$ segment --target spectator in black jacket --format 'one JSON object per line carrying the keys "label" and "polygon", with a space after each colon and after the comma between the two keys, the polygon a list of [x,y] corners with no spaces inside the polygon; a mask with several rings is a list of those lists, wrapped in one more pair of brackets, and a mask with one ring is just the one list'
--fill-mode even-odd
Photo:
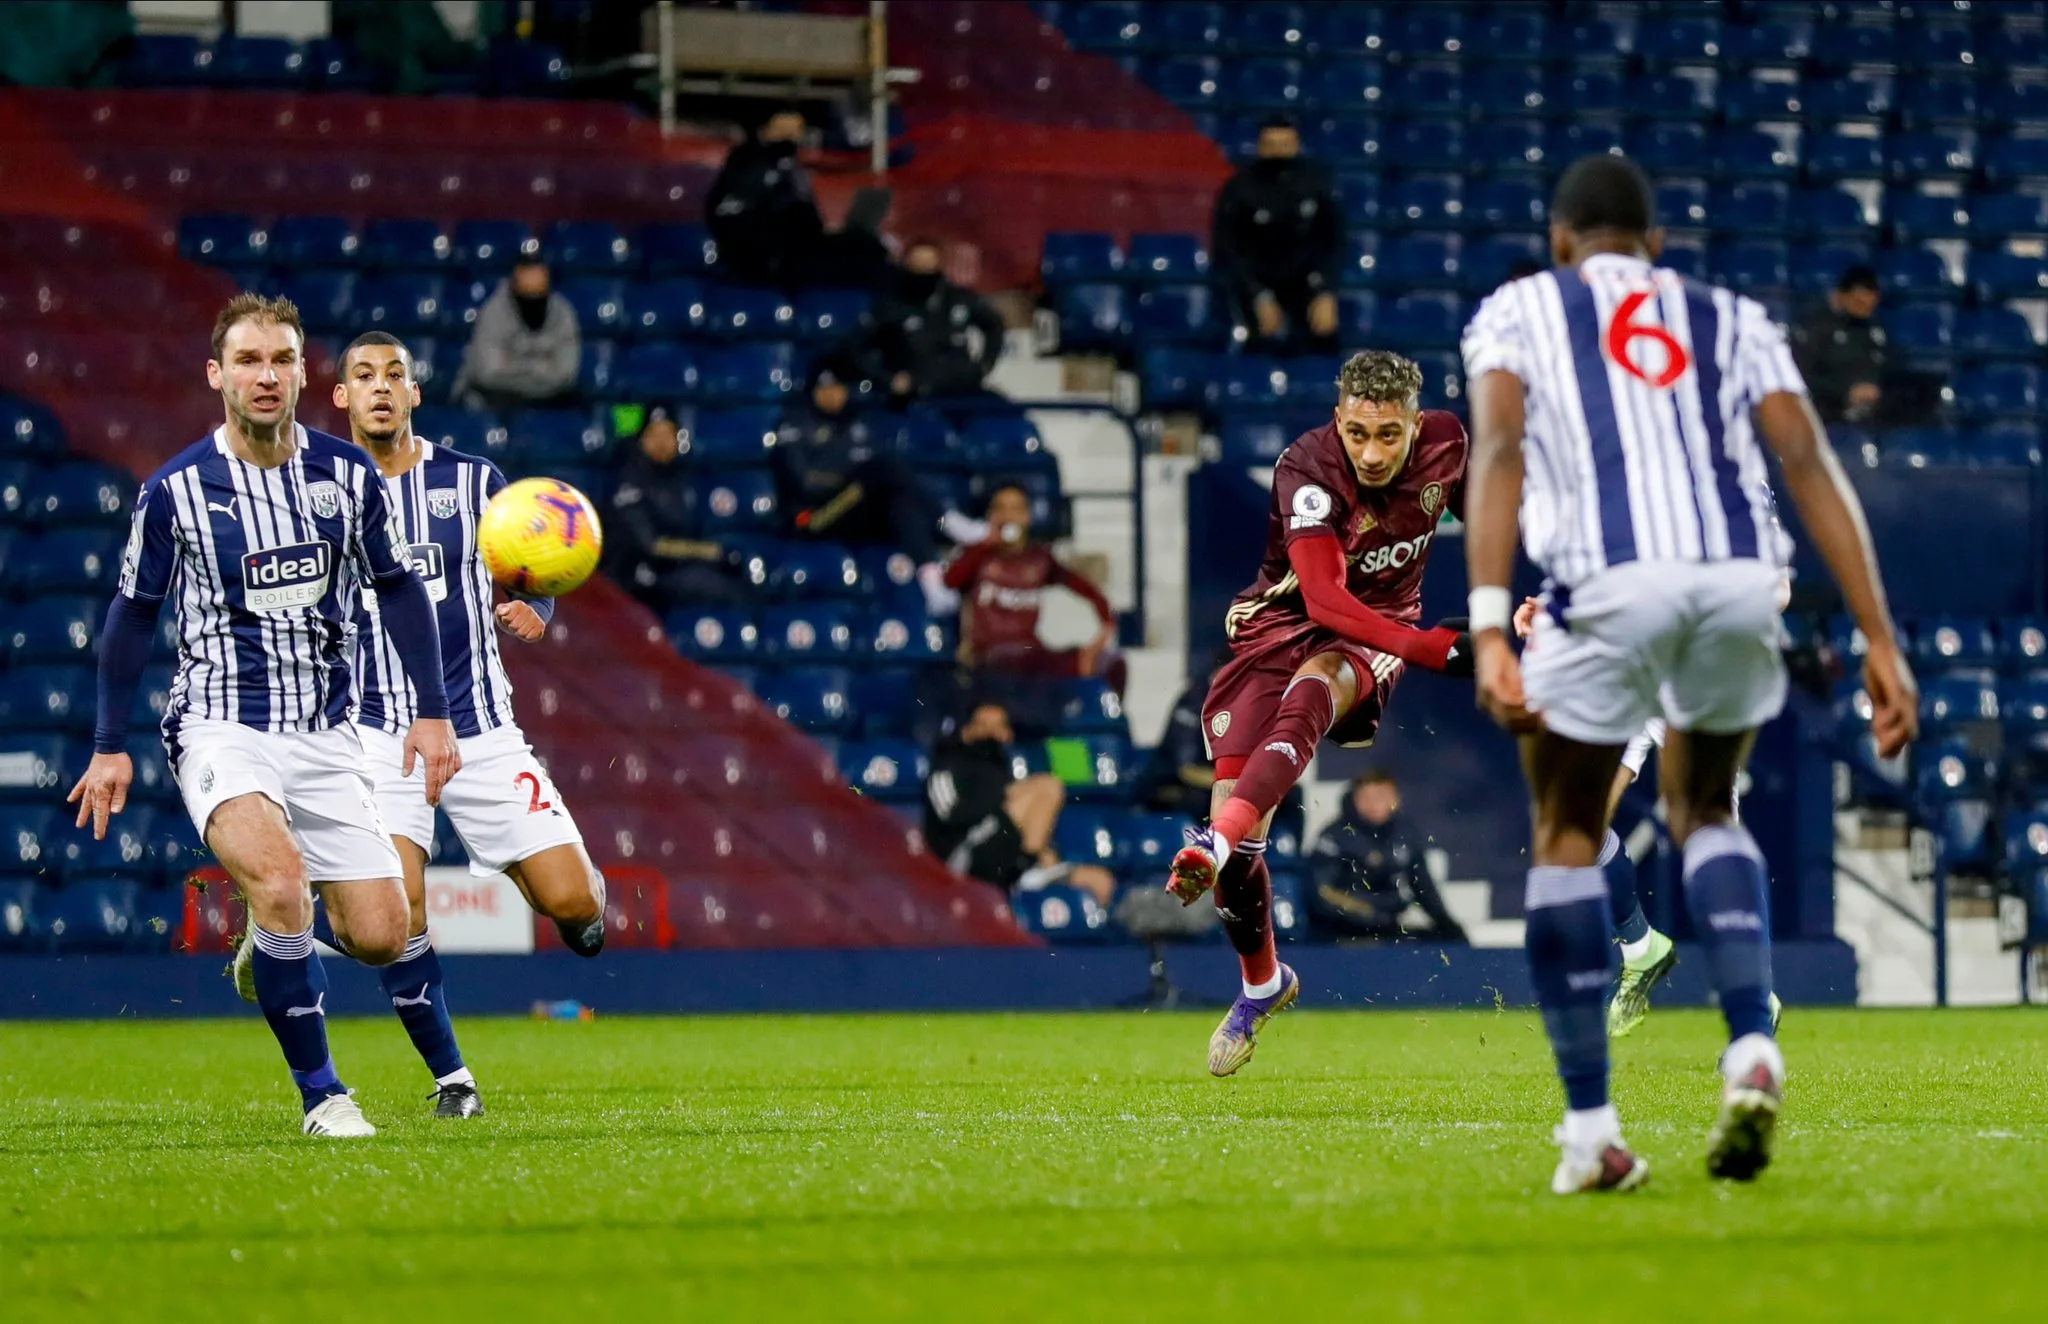
{"label": "spectator in black jacket", "polygon": [[680,460],[680,430],[666,409],[651,409],[635,448],[622,465],[606,522],[605,551],[612,573],[657,610],[680,601],[733,603],[749,596],[728,565],[726,550],[718,543],[698,539],[694,489]]}
{"label": "spectator in black jacket", "polygon": [[957,733],[941,739],[934,751],[926,791],[923,832],[929,846],[953,872],[1009,890],[1032,891],[1059,881],[1079,887],[1107,907],[1115,890],[1115,877],[1100,866],[1063,863],[1049,844],[1066,796],[1066,785],[1050,773],[1017,778],[1010,750],[1014,737],[1007,710],[997,702],[978,703]]}
{"label": "spectator in black jacket", "polygon": [[1793,325],[1790,338],[1795,360],[1808,386],[1816,409],[1825,422],[1873,423],[1882,404],[1887,370],[1886,335],[1875,319],[1881,293],[1875,269],[1861,264],[1848,267],[1839,278],[1836,289]]}
{"label": "spectator in black jacket", "polygon": [[[1418,845],[1399,813],[1399,788],[1390,773],[1374,770],[1355,779],[1340,818],[1323,832],[1312,855],[1313,885],[1306,902],[1309,933],[1317,939],[1426,937],[1438,941],[1464,943],[1468,937],[1444,905]],[[1432,927],[1418,933],[1404,929],[1399,917],[1412,902],[1426,912]]]}
{"label": "spectator in black jacket", "polygon": [[707,222],[726,272],[739,281],[793,290],[808,286],[875,287],[887,271],[887,252],[876,235],[858,227],[828,232],[818,209],[808,171],[796,158],[807,125],[801,113],[785,108],[771,114],[753,136],[732,148],[705,203]]}
{"label": "spectator in black jacket", "polygon": [[977,293],[949,282],[942,274],[946,256],[937,241],[918,238],[905,249],[903,265],[891,289],[875,306],[869,342],[875,375],[887,383],[892,398],[902,404],[918,398],[976,395],[1002,351],[1005,327],[1001,315]]}
{"label": "spectator in black jacket", "polygon": [[1278,116],[1261,127],[1258,157],[1244,166],[1222,187],[1215,206],[1211,252],[1214,273],[1242,333],[1254,344],[1268,349],[1334,353],[1338,320],[1336,292],[1345,254],[1345,233],[1332,177],[1322,165],[1301,155],[1300,133],[1291,120]]}

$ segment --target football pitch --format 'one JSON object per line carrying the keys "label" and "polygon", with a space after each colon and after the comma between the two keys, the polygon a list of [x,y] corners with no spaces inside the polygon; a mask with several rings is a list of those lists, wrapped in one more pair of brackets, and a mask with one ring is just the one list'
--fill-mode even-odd
{"label": "football pitch", "polygon": [[1720,1023],[1705,1012],[1660,1012],[1617,1052],[1616,1093],[1633,1142],[1654,1164],[1651,1185],[1635,1195],[1559,1199],[1546,1194],[1559,1094],[1533,1013],[1290,1012],[1267,1030],[1257,1057],[1237,1080],[1211,1081],[1202,1066],[1213,1014],[614,1019],[579,1025],[470,1018],[460,1026],[490,1112],[474,1122],[437,1121],[428,1112],[429,1081],[394,1020],[337,1021],[336,1056],[381,1135],[364,1143],[304,1140],[272,1040],[260,1022],[0,1024],[0,1319],[304,1320],[311,1318],[858,1320],[1293,1320],[1303,1308],[1415,1320],[2039,1319],[2048,1284],[2048,1018],[2035,1011],[1794,1011],[1783,1034],[1792,1071],[1777,1166],[1750,1188],[1711,1183],[1701,1167]]}

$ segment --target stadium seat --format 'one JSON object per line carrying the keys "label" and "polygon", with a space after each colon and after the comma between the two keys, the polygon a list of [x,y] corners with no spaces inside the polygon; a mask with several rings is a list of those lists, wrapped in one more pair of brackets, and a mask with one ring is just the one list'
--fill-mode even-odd
{"label": "stadium seat", "polygon": [[718,263],[718,250],[706,227],[694,223],[660,223],[644,227],[639,233],[638,241],[649,277],[658,280],[681,276],[696,276],[715,271]]}
{"label": "stadium seat", "polygon": [[[1355,240],[1362,227],[1376,227],[1381,219],[1385,182],[1376,174],[1340,172],[1334,179],[1335,196],[1342,220]],[[1377,240],[1377,232],[1369,232],[1373,241]]]}
{"label": "stadium seat", "polygon": [[1999,307],[1983,307],[1964,312],[1958,324],[1956,340],[1958,349],[1968,358],[1980,360],[2006,360],[2034,362],[2041,358],[2041,347],[2035,342],[2031,328],[2025,317],[2015,310]]}
{"label": "stadium seat", "polygon": [[1303,97],[1303,70],[1299,60],[1285,58],[1247,58],[1222,62],[1215,100],[1223,105],[1269,111],[1288,110],[1299,107]]}
{"label": "stadium seat", "polygon": [[1847,134],[1842,132],[1829,132],[1816,135],[1805,150],[1805,169],[1810,179],[1826,181],[1857,179],[1882,179],[1885,174],[1884,144],[1881,139]]}
{"label": "stadium seat", "polygon": [[628,398],[652,402],[666,402],[698,395],[701,380],[698,359],[692,350],[672,342],[650,341],[631,345],[616,367],[613,380],[616,392]]}
{"label": "stadium seat", "polygon": [[1786,185],[1773,181],[1746,181],[1726,186],[1715,193],[1709,211],[1712,227],[1717,232],[1753,235],[1774,234],[1788,229],[1791,207],[1791,193]]}
{"label": "stadium seat", "polygon": [[1955,375],[1952,386],[1956,406],[1966,418],[1981,419],[1996,417],[2027,417],[2035,414],[2040,404],[2040,370],[2032,365],[2005,364],[1961,369]]}
{"label": "stadium seat", "polygon": [[788,665],[844,663],[855,646],[851,620],[842,609],[828,604],[813,603],[765,608],[759,617],[762,652],[766,658]]}
{"label": "stadium seat", "polygon": [[1186,54],[1170,54],[1151,62],[1146,70],[1145,81],[1165,98],[1185,110],[1196,111],[1221,104],[1223,65],[1214,57]]}
{"label": "stadium seat", "polygon": [[1717,280],[1740,293],[1765,300],[1783,296],[1790,286],[1789,251],[1783,243],[1764,241],[1752,241],[1727,245],[1714,253],[1714,267]]}
{"label": "stadium seat", "polygon": [[1489,294],[1515,276],[1518,271],[1540,270],[1547,266],[1548,253],[1544,241],[1533,234],[1495,235],[1466,247],[1460,260],[1463,288],[1469,293],[1481,296]]}
{"label": "stadium seat", "polygon": [[1733,126],[1772,122],[1798,122],[1805,107],[1801,86],[1793,82],[1746,79],[1731,81],[1720,89],[1720,105],[1725,120]]}
{"label": "stadium seat", "polygon": [[104,594],[111,591],[121,563],[123,537],[117,532],[92,529],[69,529],[49,532],[11,551],[7,567],[9,585],[26,594]]}
{"label": "stadium seat", "polygon": [[[0,952],[17,952],[41,947],[44,941],[42,927],[36,916],[37,901],[43,890],[33,878],[0,871]],[[4,835],[4,825],[0,825],[0,835]]]}
{"label": "stadium seat", "polygon": [[[1378,60],[1336,60],[1324,65],[1319,76],[1312,76],[1311,99],[1320,109],[1342,115],[1384,111],[1388,105],[1387,87],[1389,79],[1386,68]],[[1331,157],[1340,163],[1345,158]]]}
{"label": "stadium seat", "polygon": [[[21,666],[0,670],[0,731],[89,731],[93,721],[94,671],[73,667]],[[4,871],[5,860],[0,858],[0,871]]]}
{"label": "stadium seat", "polygon": [[1418,61],[1460,57],[1466,50],[1466,15],[1462,7],[1446,5],[1396,6],[1388,15],[1389,25],[1386,40],[1389,50],[1409,59]]}
{"label": "stadium seat", "polygon": [[[1628,135],[1629,154],[1654,176],[1682,174],[1698,168],[1700,163],[1713,158],[1706,130],[1701,124],[1687,122],[1638,123]],[[1733,159],[1723,153],[1723,168],[1732,172],[1748,173],[1749,157],[1743,156]],[[1737,131],[1728,135],[1730,147],[1740,150],[1750,136]]]}
{"label": "stadium seat", "polygon": [[712,336],[740,340],[778,339],[794,335],[796,328],[796,312],[792,303],[778,291],[758,287],[711,285],[705,289],[705,331]]}
{"label": "stadium seat", "polygon": [[1210,344],[1220,339],[1222,331],[1211,287],[1203,284],[1152,287],[1137,292],[1132,317],[1132,333],[1139,344]]}
{"label": "stadium seat", "polygon": [[125,529],[137,487],[131,475],[113,466],[89,460],[71,460],[40,470],[22,506],[24,519],[46,529],[75,526]]}
{"label": "stadium seat", "polygon": [[99,622],[104,613],[103,605],[94,599],[67,597],[42,597],[8,609],[4,623],[0,623],[0,646],[5,648],[14,665],[49,663],[64,665],[89,665]]}
{"label": "stadium seat", "polygon": [[[1383,8],[1372,5],[1335,5],[1310,10],[1311,43],[1324,58],[1333,60],[1377,58],[1389,50],[1389,19]],[[1164,6],[1169,10],[1184,8],[1179,4]]]}
{"label": "stadium seat", "polygon": [[95,839],[90,828],[77,828],[59,818],[53,822],[55,865],[67,884],[85,880],[114,877],[151,877],[158,871],[152,845],[155,838],[155,810],[131,804],[123,813],[110,819],[105,838]]}
{"label": "stadium seat", "polygon": [[1857,69],[1892,69],[1898,65],[1894,30],[1890,24],[1827,24],[1816,29],[1812,52],[1815,65],[1830,71],[1845,71]]}
{"label": "stadium seat", "polygon": [[1893,194],[1887,201],[1886,212],[1895,240],[1902,244],[1915,244],[1934,239],[1953,239],[1965,237],[1971,231],[1971,202],[1964,197],[1912,194]]}
{"label": "stadium seat", "polygon": [[547,470],[559,467],[602,463],[612,443],[607,427],[587,410],[552,408],[521,410],[508,419],[511,446],[525,464]]}
{"label": "stadium seat", "polygon": [[16,877],[49,874],[53,877],[57,864],[57,837],[61,817],[38,803],[0,803],[0,876]]}
{"label": "stadium seat", "polygon": [[[1501,118],[1544,115],[1548,108],[1549,84],[1541,64],[1533,62],[1527,65],[1513,64],[1486,66],[1469,71],[1465,81],[1465,100],[1475,114],[1482,117],[1481,124]],[[1491,162],[1499,169],[1502,158],[1491,155],[1477,159]]]}
{"label": "stadium seat", "polygon": [[1116,353],[1129,344],[1133,331],[1127,291],[1122,284],[1103,282],[1078,282],[1061,287],[1053,297],[1060,330],[1060,345],[1064,351]]}
{"label": "stadium seat", "polygon": [[1898,103],[1901,123],[1909,129],[1973,126],[1978,119],[1978,97],[1974,80],[1957,78],[1910,78],[1905,81]]}
{"label": "stadium seat", "polygon": [[749,468],[717,470],[696,475],[697,506],[705,535],[715,538],[738,533],[765,531],[773,526],[777,511],[774,479],[766,470]]}
{"label": "stadium seat", "polygon": [[1225,420],[1218,430],[1219,459],[1220,463],[1252,466],[1271,466],[1294,439],[1292,430],[1280,422],[1256,415],[1251,417],[1233,417]]}
{"label": "stadium seat", "polygon": [[90,741],[72,739],[52,732],[31,733],[13,732],[0,737],[0,799],[53,804],[76,783],[90,757]]}
{"label": "stadium seat", "polygon": [[378,218],[366,222],[360,239],[359,258],[365,268],[383,271],[437,271],[448,265],[452,252],[452,243],[436,221],[418,218]]}
{"label": "stadium seat", "polygon": [[43,891],[36,904],[36,919],[48,944],[58,952],[111,952],[126,949],[134,939],[136,882],[129,879],[90,879]]}
{"label": "stadium seat", "polygon": [[65,450],[65,434],[62,424],[47,407],[28,401],[0,395],[0,457],[19,459],[56,456]]}
{"label": "stadium seat", "polygon": [[[858,562],[849,548],[831,543],[800,543],[786,544],[779,549],[770,572],[769,587],[776,596],[793,601],[810,601],[829,598],[841,599],[859,595],[862,587]],[[763,629],[768,629],[768,620],[763,617]]]}
{"label": "stadium seat", "polygon": [[625,283],[615,278],[586,276],[564,280],[557,288],[576,311],[581,335],[586,338],[615,335],[628,328]]}
{"label": "stadium seat", "polygon": [[[442,321],[443,282],[437,276],[408,273],[362,277],[356,284],[353,301],[354,315],[363,326],[407,337],[432,329]],[[592,323],[593,329],[602,329],[603,323]]]}
{"label": "stadium seat", "polygon": [[[1484,178],[1469,179],[1466,191],[1468,202],[1487,184],[1514,184],[1532,190],[1548,170],[1547,131],[1542,122],[1530,119],[1503,119],[1476,122],[1467,134],[1467,149],[1470,154],[1475,174],[1483,173]],[[1475,225],[1480,223],[1471,217],[1468,206],[1468,220]]]}
{"label": "stadium seat", "polygon": [[1968,444],[1968,454],[1977,466],[2007,465],[2038,468],[2043,458],[2042,433],[2039,424],[2030,418],[1995,420],[1974,430]]}
{"label": "stadium seat", "polygon": [[1381,306],[1380,332],[1389,344],[1409,353],[1456,349],[1463,325],[1462,308],[1456,296],[1451,294],[1411,293],[1402,295]]}
{"label": "stadium seat", "polygon": [[1391,102],[1403,115],[1462,117],[1466,110],[1462,75],[1458,68],[1428,65],[1413,65],[1396,70],[1388,91]]}
{"label": "stadium seat", "polygon": [[1061,777],[1076,796],[1089,800],[1120,801],[1130,796],[1137,771],[1128,737],[1115,734],[1096,734],[1084,736],[1056,736],[1046,746],[1053,773]]}
{"label": "stadium seat", "polygon": [[1014,893],[1010,904],[1021,928],[1053,943],[1104,942],[1118,937],[1109,915],[1092,894],[1064,884],[1051,884],[1041,889]]}
{"label": "stadium seat", "polygon": [[1114,810],[1087,805],[1074,805],[1063,809],[1055,826],[1053,845],[1061,859],[1071,863],[1097,865],[1114,870],[1125,863],[1125,834],[1119,830],[1124,827],[1126,816]]}
{"label": "stadium seat", "polygon": [[1452,289],[1461,283],[1462,244],[1456,236],[1427,233],[1408,235],[1392,241],[1377,258],[1376,283],[1386,289]]}
{"label": "stadium seat", "polygon": [[1475,20],[1460,51],[1474,61],[1507,62],[1512,65],[1539,64],[1545,57],[1550,41],[1549,16],[1538,7],[1509,7],[1487,12]]}
{"label": "stadium seat", "polygon": [[2048,183],[2048,139],[2020,138],[2003,138],[1990,141],[1981,154],[1983,176],[1988,183],[2000,189]]}
{"label": "stadium seat", "polygon": [[1099,52],[1131,52],[1143,49],[1148,42],[1145,27],[1145,6],[1135,2],[1106,0],[1075,7],[1070,16],[1062,18],[1062,29],[1067,39],[1076,49]]}
{"label": "stadium seat", "polygon": [[942,664],[953,660],[952,641],[944,625],[925,616],[921,604],[914,604],[905,609],[886,609],[872,614],[856,623],[856,651],[858,659],[880,666]]}
{"label": "stadium seat", "polygon": [[840,733],[848,732],[857,715],[849,703],[849,680],[845,671],[833,668],[796,668],[762,675],[758,692],[763,703],[778,716],[806,731]]}
{"label": "stadium seat", "polygon": [[1204,280],[1209,273],[1209,258],[1201,238],[1195,234],[1173,233],[1141,233],[1132,235],[1125,258],[1124,272],[1130,278],[1149,284],[1177,284]]}
{"label": "stadium seat", "polygon": [[795,302],[795,320],[797,333],[808,340],[831,342],[855,336],[865,327],[873,299],[865,290],[821,288],[806,290],[797,295]]}
{"label": "stadium seat", "polygon": [[252,217],[236,214],[189,215],[179,221],[177,229],[179,252],[190,260],[217,266],[257,264],[265,259],[270,240],[269,230]]}
{"label": "stadium seat", "polygon": [[912,742],[900,738],[845,742],[841,749],[840,764],[852,786],[863,794],[885,803],[915,804],[921,802],[924,783],[929,774],[930,762],[926,753]]}
{"label": "stadium seat", "polygon": [[1999,625],[2000,667],[2008,673],[2017,674],[2039,671],[2048,667],[2048,626],[2037,618],[2017,617],[2002,620]]}
{"label": "stadium seat", "polygon": [[1791,209],[1790,225],[1797,235],[1808,240],[1840,239],[1861,240],[1870,236],[1871,227],[1861,202],[1848,192],[1831,188],[1808,189],[1797,195]]}
{"label": "stadium seat", "polygon": [[706,606],[702,607],[679,607],[669,613],[664,623],[667,635],[680,653],[701,660],[723,662],[742,662],[754,659],[760,653],[760,632],[749,609]]}
{"label": "stadium seat", "polygon": [[1975,171],[1978,155],[1974,133],[1953,131],[1902,133],[1890,141],[1888,151],[1890,174],[1895,183],[1909,187],[1930,181],[1953,180],[1967,181]]}
{"label": "stadium seat", "polygon": [[765,465],[768,461],[767,448],[774,444],[777,434],[777,413],[771,409],[753,407],[698,411],[686,453],[699,462],[726,465]]}
{"label": "stadium seat", "polygon": [[1183,52],[1208,52],[1221,49],[1228,8],[1223,4],[1190,2],[1148,7],[1152,21],[1152,38],[1159,50]]}
{"label": "stadium seat", "polygon": [[1995,242],[2014,239],[2048,240],[2048,196],[2038,193],[1978,193],[1972,197],[1969,208],[1972,237],[1980,242]]}
{"label": "stadium seat", "polygon": [[1148,883],[1164,875],[1174,856],[1184,844],[1184,830],[1194,825],[1191,820],[1181,814],[1132,814],[1119,826],[1123,864],[1137,880]]}
{"label": "stadium seat", "polygon": [[1063,733],[1128,733],[1121,698],[1114,689],[1100,679],[1084,678],[1061,682],[1058,691],[1058,726]]}
{"label": "stadium seat", "polygon": [[670,339],[690,336],[702,330],[706,322],[705,290],[701,283],[693,278],[677,277],[630,285],[625,292],[624,327],[630,335],[648,339]]}
{"label": "stadium seat", "polygon": [[267,253],[269,260],[296,271],[311,268],[351,269],[356,265],[359,241],[350,220],[339,216],[285,216],[272,226]]}
{"label": "stadium seat", "polygon": [[1265,408],[1277,405],[1285,399],[1288,387],[1288,374],[1281,360],[1258,356],[1229,356],[1211,364],[1212,377],[1208,385],[1210,403],[1222,408],[1247,407]]}
{"label": "stadium seat", "polygon": [[1156,346],[1145,349],[1139,357],[1140,394],[1146,408],[1151,410],[1182,409],[1199,406],[1203,401],[1209,373],[1215,365],[1216,359],[1205,352],[1178,346]]}
{"label": "stadium seat", "polygon": [[1885,310],[1881,320],[1892,349],[1904,355],[1911,364],[1926,368],[1945,367],[1954,349],[1956,314],[1954,307],[1947,304],[1908,304]]}
{"label": "stadium seat", "polygon": [[1896,299],[1954,299],[1962,290],[1950,279],[1948,267],[1937,253],[1923,249],[1900,249],[1880,253],[1876,266],[1881,288],[1888,297]]}
{"label": "stadium seat", "polygon": [[2037,131],[2048,127],[2048,83],[1994,80],[1987,83],[1980,93],[1987,122],[2004,126],[2011,130]]}
{"label": "stadium seat", "polygon": [[623,357],[615,343],[608,340],[584,340],[580,348],[578,386],[586,397],[595,400],[607,400],[619,398],[622,393],[619,387],[619,370]]}
{"label": "stadium seat", "polygon": [[2000,712],[1998,694],[1990,671],[1955,671],[1930,677],[1925,683],[1921,694],[1920,707],[1923,725],[1929,737],[1938,738],[1954,733],[1958,728],[1982,722],[1996,723]]}
{"label": "stadium seat", "polygon": [[354,323],[353,294],[356,278],[352,273],[337,271],[299,270],[278,279],[276,293],[291,300],[298,307],[309,333],[331,332],[344,334]]}
{"label": "stadium seat", "polygon": [[2048,297],[2048,257],[2005,252],[1975,253],[1970,258],[1969,275],[1979,301],[1987,303],[2008,299]]}
{"label": "stadium seat", "polygon": [[1382,223],[1392,229],[1428,230],[1455,230],[1463,225],[1463,181],[1456,177],[1427,177],[1402,180],[1389,188],[1381,214]]}
{"label": "stadium seat", "polygon": [[[1927,675],[1953,669],[1982,669],[1992,667],[1997,659],[1998,644],[1987,622],[1982,620],[1945,617],[1918,623],[1913,633],[1913,653],[1916,664]],[[1988,718],[1995,718],[1996,712],[1982,714]]]}
{"label": "stadium seat", "polygon": [[566,274],[613,274],[629,272],[636,264],[636,253],[628,236],[611,223],[600,221],[561,221],[549,226],[542,236],[542,248],[553,268]]}
{"label": "stadium seat", "polygon": [[1386,137],[1386,154],[1389,164],[1396,169],[1412,172],[1445,170],[1447,164],[1465,159],[1464,125],[1455,121],[1415,120],[1401,122]]}
{"label": "stadium seat", "polygon": [[479,456],[502,454],[509,442],[508,430],[488,415],[469,410],[424,406],[414,411],[413,428],[416,433],[437,445]]}

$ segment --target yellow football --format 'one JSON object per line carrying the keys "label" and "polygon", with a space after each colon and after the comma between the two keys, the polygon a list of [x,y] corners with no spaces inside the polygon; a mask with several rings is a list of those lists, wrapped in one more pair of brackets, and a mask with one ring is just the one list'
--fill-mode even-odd
{"label": "yellow football", "polygon": [[581,586],[596,569],[603,544],[599,516],[589,499],[579,489],[554,478],[526,478],[508,484],[491,499],[478,523],[478,550],[495,581],[507,589],[538,596],[561,596]]}

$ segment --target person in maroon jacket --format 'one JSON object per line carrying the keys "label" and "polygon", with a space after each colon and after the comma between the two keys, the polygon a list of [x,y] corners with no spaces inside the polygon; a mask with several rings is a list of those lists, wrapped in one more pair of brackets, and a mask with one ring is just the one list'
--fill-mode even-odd
{"label": "person in maroon jacket", "polygon": [[[962,595],[962,659],[973,669],[1050,678],[1104,675],[1113,657],[1117,618],[1108,600],[1094,584],[1059,561],[1050,548],[1031,538],[1029,497],[1023,489],[1009,485],[991,495],[986,516],[989,531],[987,539],[962,551],[946,570],[945,584]],[[1064,587],[1087,600],[1099,616],[1100,630],[1088,644],[1077,649],[1050,650],[1037,637],[1044,590],[1052,586]]]}
{"label": "person in maroon jacket", "polygon": [[1275,465],[1267,549],[1256,581],[1233,601],[1225,620],[1233,654],[1212,680],[1203,712],[1203,730],[1215,768],[1211,824],[1188,832],[1188,843],[1173,860],[1168,889],[1188,904],[1217,887],[1219,914],[1242,963],[1244,991],[1209,1042],[1209,1070],[1218,1077],[1232,1074],[1251,1058],[1258,1030],[1299,994],[1297,975],[1277,960],[1271,917],[1272,893],[1263,853],[1272,812],[1299,778],[1325,735],[1348,747],[1371,744],[1395,684],[1407,665],[1471,676],[1471,641],[1459,621],[1419,630],[1423,568],[1441,516],[1461,511],[1469,439],[1451,414],[1418,408],[1422,374],[1416,363],[1388,351],[1355,354],[1341,369],[1333,421],[1296,439]]}

